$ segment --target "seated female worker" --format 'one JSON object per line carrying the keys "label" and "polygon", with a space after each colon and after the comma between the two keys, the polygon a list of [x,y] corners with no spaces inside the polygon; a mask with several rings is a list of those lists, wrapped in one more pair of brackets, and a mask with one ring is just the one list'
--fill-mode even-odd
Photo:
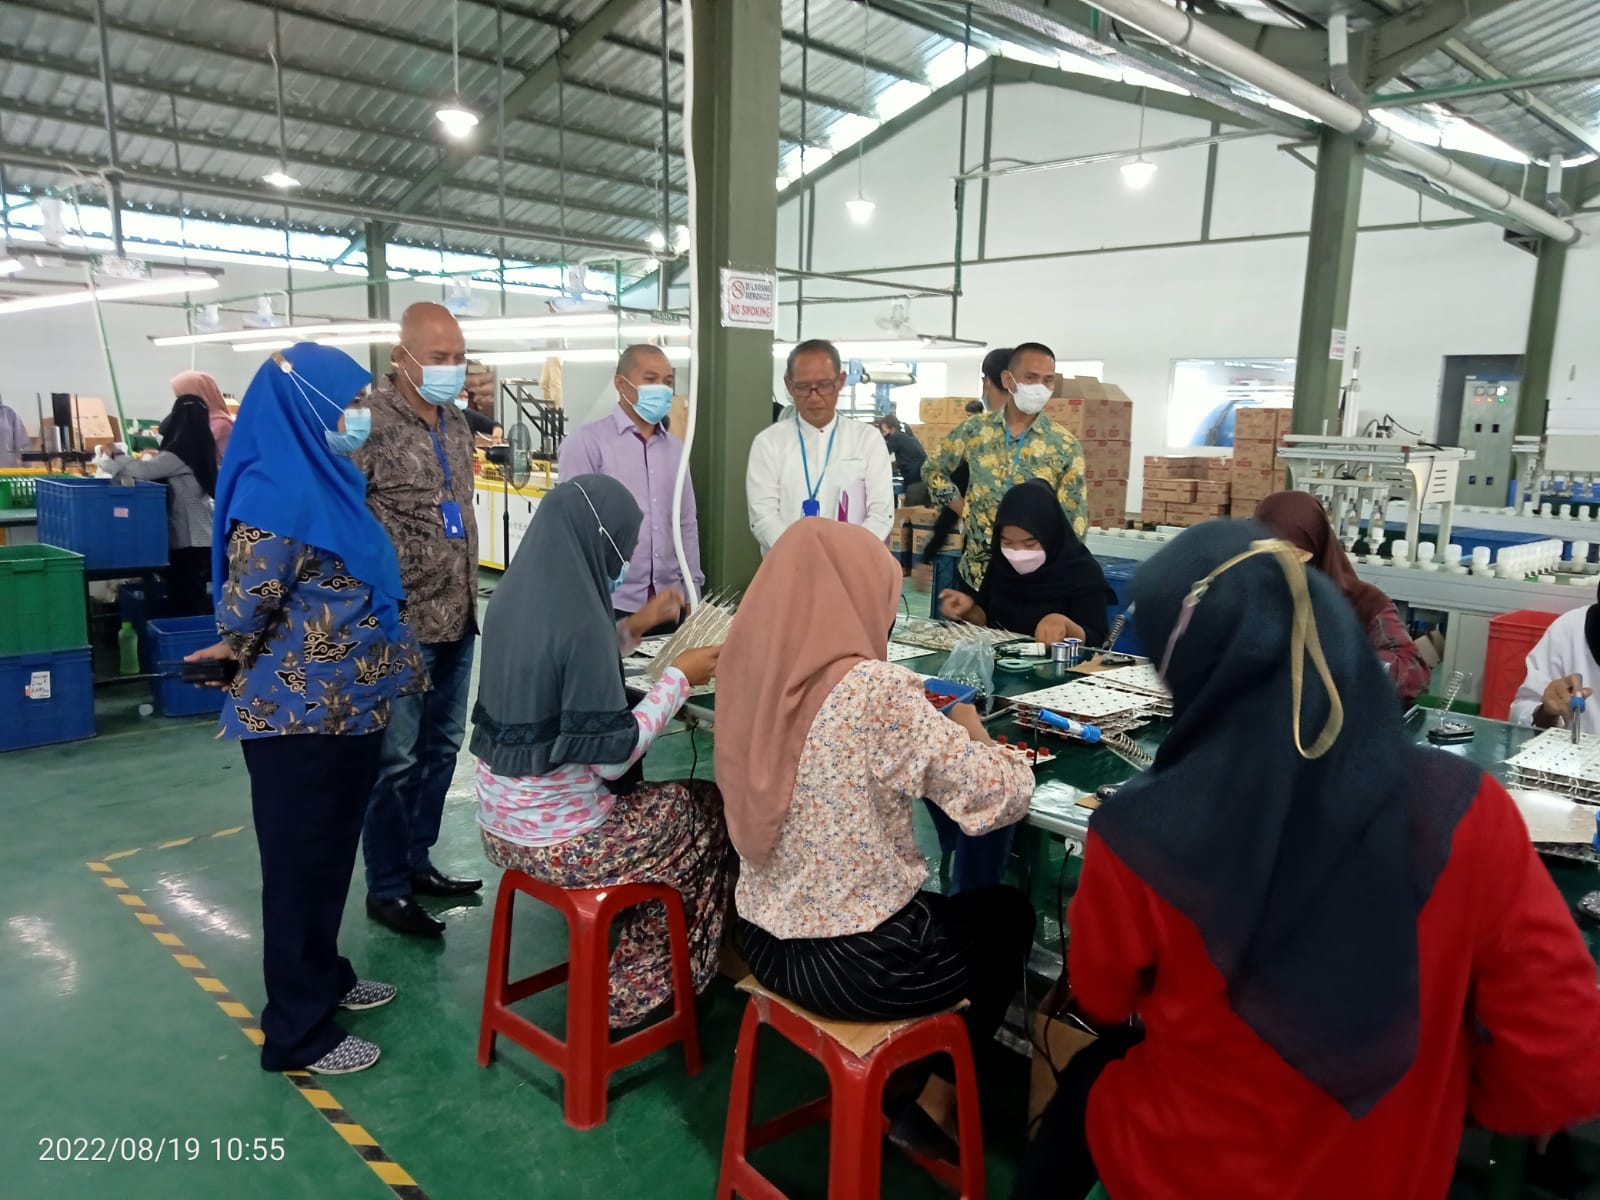
{"label": "seated female worker", "polygon": [[[1022,1164],[1016,1196],[1083,1197],[1098,1178],[1110,1196],[1160,1200],[1418,1200],[1446,1195],[1466,1120],[1506,1134],[1545,1135],[1600,1113],[1600,998],[1593,962],[1508,793],[1469,759],[1412,744],[1389,686],[1336,586],[1258,523],[1215,521],[1185,532],[1142,567],[1132,583],[1139,636],[1164,654],[1160,669],[1173,697],[1174,721],[1150,771],[1122,788],[1093,814],[1071,920],[1068,977],[1080,1013],[1107,1033],[1070,1059]],[[1143,1019],[1143,1040],[1127,1030],[1132,1017]]]}
{"label": "seated female worker", "polygon": [[[1116,601],[1097,561],[1073,532],[1049,483],[1034,479],[1013,488],[1001,500],[995,523],[989,568],[976,594],[957,576],[958,589],[948,589],[940,595],[944,616],[1030,635],[1046,644],[1074,637],[1091,646],[1102,643],[1108,632],[1108,605]],[[1016,828],[1012,825],[979,837],[966,836],[934,803],[928,808],[943,852],[952,856],[951,895],[1002,882]]]}
{"label": "seated female worker", "polygon": [[[901,572],[880,541],[862,527],[804,519],[787,529],[765,558],[734,619],[719,675],[716,770],[741,868],[736,899],[745,956],[761,985],[828,1019],[885,1020],[938,1013],[968,1000],[964,1015],[975,1052],[988,1045],[1003,1018],[1031,944],[1035,916],[1028,898],[1012,888],[994,887],[948,897],[920,890],[928,868],[914,841],[911,804],[926,795],[973,835],[1021,820],[1034,789],[1031,769],[995,746],[971,706],[959,706],[948,719],[927,702],[919,675],[887,661],[888,634],[900,601]],[[918,1097],[897,1113],[892,1138],[953,1158],[954,1094],[949,1062],[940,1055]]]}
{"label": "seated female worker", "polygon": [[[1600,603],[1567,612],[1556,619],[1527,656],[1525,678],[1509,709],[1510,722],[1544,729],[1566,724],[1575,718],[1582,733],[1600,733],[1600,706],[1588,704],[1595,682],[1600,680]],[[1584,701],[1574,713],[1574,702]]]}
{"label": "seated female worker", "polygon": [[1361,580],[1335,535],[1330,521],[1320,501],[1308,492],[1284,491],[1267,497],[1258,504],[1254,518],[1268,526],[1275,535],[1297,547],[1303,558],[1334,583],[1357,614],[1361,629],[1385,668],[1402,705],[1408,707],[1427,689],[1432,674],[1405,628],[1390,598],[1380,589]]}
{"label": "seated female worker", "polygon": [[401,574],[391,539],[366,507],[366,479],[347,457],[364,442],[371,425],[364,394],[370,373],[342,350],[303,342],[275,353],[258,370],[247,391],[216,486],[211,570],[222,643],[189,656],[188,661],[237,659],[238,668],[221,711],[222,736],[240,740],[250,782],[252,812],[261,865],[262,949],[267,1003],[261,1015],[263,1069],[341,1074],[370,1068],[381,1054],[377,1045],[345,1032],[336,1019],[341,1010],[373,1009],[395,998],[395,986],[359,979],[337,943],[359,839],[393,700],[429,687],[420,649],[404,618]]}
{"label": "seated female worker", "polygon": [[941,593],[941,610],[947,618],[1014,632],[1048,645],[1074,637],[1088,646],[1100,646],[1109,630],[1108,608],[1116,599],[1096,559],[1075,535],[1049,483],[1035,479],[1016,486],[1002,498],[995,519],[990,562],[983,584],[974,592],[964,582]]}
{"label": "seated female worker", "polygon": [[[479,760],[476,778],[480,838],[489,861],[564,888],[593,888],[625,883],[666,883],[680,892],[687,921],[694,988],[701,992],[714,980],[737,860],[728,842],[716,785],[706,781],[644,782],[641,760],[696,686],[710,681],[719,655],[716,648],[691,649],[678,657],[639,704],[629,709],[621,661],[660,617],[651,606],[619,623],[613,615],[611,593],[620,585],[637,542],[643,514],[624,485],[606,476],[582,474],[547,493],[486,611],[471,751]],[[610,1023],[616,1029],[636,1024],[673,996],[666,911],[655,903],[623,913],[610,965]]]}

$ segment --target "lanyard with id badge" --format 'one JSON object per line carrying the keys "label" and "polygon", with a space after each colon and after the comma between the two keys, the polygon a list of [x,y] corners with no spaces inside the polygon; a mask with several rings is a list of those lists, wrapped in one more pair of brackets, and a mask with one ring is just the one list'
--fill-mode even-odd
{"label": "lanyard with id badge", "polygon": [[800,427],[800,418],[797,413],[795,420],[806,484],[807,496],[802,505],[802,515],[806,517],[820,516],[820,503],[817,498],[827,469],[830,462],[835,438],[838,431],[838,422],[837,418],[828,439],[824,461],[814,486],[812,482],[803,433]]}
{"label": "lanyard with id badge", "polygon": [[460,539],[465,537],[465,527],[459,503],[454,497],[451,473],[447,458],[436,430],[430,430],[431,440],[444,475],[445,497],[440,504],[440,511],[446,539]]}

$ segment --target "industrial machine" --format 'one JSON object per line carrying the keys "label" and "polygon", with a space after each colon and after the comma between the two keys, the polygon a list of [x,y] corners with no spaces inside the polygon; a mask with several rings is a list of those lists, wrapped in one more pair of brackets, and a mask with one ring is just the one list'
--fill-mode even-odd
{"label": "industrial machine", "polygon": [[1514,477],[1513,444],[1521,382],[1514,376],[1468,375],[1464,382],[1461,400],[1459,432],[1455,440],[1462,449],[1468,451],[1474,465],[1462,472],[1456,486],[1455,499],[1462,504],[1500,506],[1508,504],[1511,483]]}
{"label": "industrial machine", "polygon": [[[1290,470],[1292,487],[1322,496],[1347,549],[1355,545],[1366,522],[1368,543],[1380,545],[1389,503],[1398,500],[1406,503],[1406,539],[1409,546],[1417,545],[1424,506],[1439,506],[1437,544],[1448,545],[1462,466],[1473,461],[1473,453],[1462,448],[1425,446],[1392,439],[1291,435],[1278,456]],[[1505,476],[1509,474],[1509,438]]]}

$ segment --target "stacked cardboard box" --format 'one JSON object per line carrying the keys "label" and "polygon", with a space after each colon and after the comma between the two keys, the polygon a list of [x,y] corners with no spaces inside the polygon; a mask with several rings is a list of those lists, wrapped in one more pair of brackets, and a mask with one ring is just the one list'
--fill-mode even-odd
{"label": "stacked cardboard box", "polygon": [[[894,513],[894,525],[890,535],[890,549],[901,555],[908,565],[910,556],[920,555],[930,542],[939,510],[933,507],[911,506],[902,506]],[[945,542],[944,549],[960,551],[965,546],[959,526]]]}
{"label": "stacked cardboard box", "polygon": [[1141,519],[1146,524],[1188,526],[1228,514],[1231,485],[1225,477],[1227,473],[1226,460],[1213,456],[1151,456],[1144,459]]}
{"label": "stacked cardboard box", "polygon": [[1231,513],[1234,517],[1250,517],[1261,499],[1283,488],[1285,473],[1278,455],[1290,430],[1293,410],[1286,408],[1252,407],[1238,409],[1236,416],[1233,462]]}
{"label": "stacked cardboard box", "polygon": [[965,408],[972,398],[966,397],[944,397],[940,398],[924,398],[919,403],[919,414],[922,424],[906,427],[929,454],[933,454],[952,430],[969,418]]}
{"label": "stacked cardboard box", "polygon": [[1127,523],[1127,493],[1131,462],[1132,401],[1120,387],[1088,377],[1064,377],[1057,380],[1054,397],[1048,401],[1043,414],[1076,436],[1084,453],[1088,525],[1121,528]]}

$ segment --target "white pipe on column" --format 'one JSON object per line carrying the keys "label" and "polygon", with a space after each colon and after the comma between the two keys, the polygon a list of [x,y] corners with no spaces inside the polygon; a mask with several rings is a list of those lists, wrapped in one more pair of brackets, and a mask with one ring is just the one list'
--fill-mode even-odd
{"label": "white pipe on column", "polygon": [[1371,128],[1365,144],[1406,164],[1555,241],[1568,244],[1579,237],[1577,228],[1436,152],[1405,139],[1383,125],[1372,126],[1364,110],[1318,86],[1159,0],[1089,0],[1093,7],[1138,28],[1165,43],[1301,109],[1329,128],[1352,134]]}

